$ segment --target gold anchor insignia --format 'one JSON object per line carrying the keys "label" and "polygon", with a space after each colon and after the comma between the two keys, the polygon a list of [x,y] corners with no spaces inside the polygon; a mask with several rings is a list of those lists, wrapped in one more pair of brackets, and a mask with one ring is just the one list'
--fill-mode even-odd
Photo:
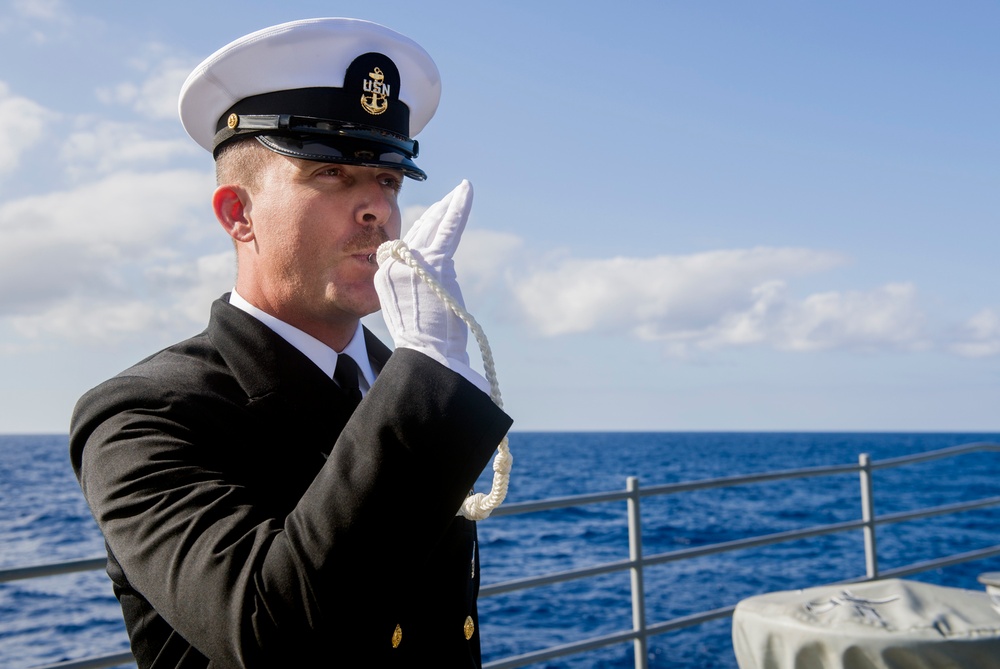
{"label": "gold anchor insignia", "polygon": [[363,80],[363,90],[371,95],[362,94],[361,99],[361,104],[363,109],[370,114],[375,115],[381,114],[387,110],[388,106],[388,97],[390,93],[390,86],[384,83],[385,76],[381,69],[377,67],[373,71],[369,73],[369,79]]}
{"label": "gold anchor insignia", "polygon": [[466,640],[470,640],[473,635],[475,631],[475,627],[474,622],[471,616],[467,616],[464,625],[464,634]]}
{"label": "gold anchor insignia", "polygon": [[229,129],[235,129],[239,123],[239,118],[237,114],[233,113],[227,118],[227,125]]}
{"label": "gold anchor insignia", "polygon": [[392,647],[397,648],[401,642],[402,636],[401,626],[398,623],[394,631],[391,639]]}

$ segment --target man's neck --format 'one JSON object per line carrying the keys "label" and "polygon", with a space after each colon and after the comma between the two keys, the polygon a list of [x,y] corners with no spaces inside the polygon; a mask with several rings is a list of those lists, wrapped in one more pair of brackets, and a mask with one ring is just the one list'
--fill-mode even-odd
{"label": "man's neck", "polygon": [[337,356],[345,351],[356,361],[363,376],[362,389],[364,393],[374,380],[375,375],[368,358],[364,332],[359,323],[355,325],[355,330],[339,350],[332,347],[307,332],[268,313],[246,300],[235,288],[229,300],[232,305],[256,318],[311,360],[330,377],[334,374]]}
{"label": "man's neck", "polygon": [[237,285],[233,292],[246,304],[258,311],[293,327],[309,335],[339,353],[348,345],[358,329],[360,321],[358,317],[345,314],[342,319],[317,320],[291,311],[269,301],[255,291]]}

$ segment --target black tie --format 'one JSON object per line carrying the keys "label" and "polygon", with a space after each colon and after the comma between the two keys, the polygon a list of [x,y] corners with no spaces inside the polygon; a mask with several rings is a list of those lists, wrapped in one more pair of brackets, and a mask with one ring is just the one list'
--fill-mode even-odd
{"label": "black tie", "polygon": [[359,385],[359,369],[355,361],[349,356],[345,354],[339,354],[337,358],[337,363],[334,375],[334,379],[345,393],[351,401],[351,409],[355,408],[362,398],[362,396]]}

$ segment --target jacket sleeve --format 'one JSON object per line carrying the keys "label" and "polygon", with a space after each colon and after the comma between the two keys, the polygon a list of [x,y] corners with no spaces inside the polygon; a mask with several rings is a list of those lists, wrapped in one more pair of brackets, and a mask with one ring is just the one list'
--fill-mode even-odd
{"label": "jacket sleeve", "polygon": [[[226,458],[218,457],[217,441],[229,440],[224,415],[213,421],[183,388],[163,388],[156,380],[138,376],[117,377],[87,394],[78,405],[71,432],[71,456],[82,488],[114,556],[128,580],[168,624],[207,657],[225,667],[262,666],[311,654],[312,647],[338,634],[351,635],[360,617],[369,616],[383,626],[399,603],[397,578],[415,577],[455,519],[456,512],[512,421],[467,380],[416,352],[403,349],[393,353],[373,387],[343,428],[330,455],[285,507],[233,474],[229,462],[240,447],[225,449]],[[276,495],[287,489],[281,477],[294,473],[277,465],[274,471]],[[278,458],[287,444],[274,443]]]}

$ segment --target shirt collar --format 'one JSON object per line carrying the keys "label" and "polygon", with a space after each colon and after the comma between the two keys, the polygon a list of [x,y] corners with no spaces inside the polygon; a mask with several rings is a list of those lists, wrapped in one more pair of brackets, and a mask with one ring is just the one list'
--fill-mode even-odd
{"label": "shirt collar", "polygon": [[[259,309],[240,296],[234,288],[229,299],[230,304],[256,318],[298,350],[320,368],[331,379],[336,368],[338,352],[305,332]],[[357,364],[361,373],[360,385],[363,394],[374,384],[375,375],[368,357],[363,328],[359,320],[357,328],[351,340],[342,352],[352,358]]]}

